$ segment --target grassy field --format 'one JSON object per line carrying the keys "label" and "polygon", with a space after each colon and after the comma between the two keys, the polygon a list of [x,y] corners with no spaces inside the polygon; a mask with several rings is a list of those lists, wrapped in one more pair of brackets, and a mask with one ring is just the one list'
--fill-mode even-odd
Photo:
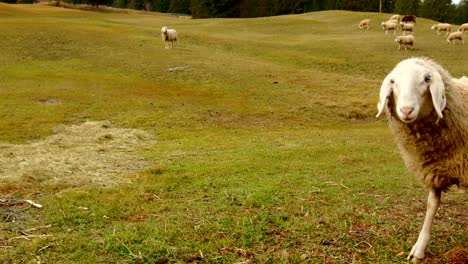
{"label": "grassy field", "polygon": [[[0,156],[0,194],[0,260],[4,263],[183,263],[187,262],[232,263],[406,263],[406,256],[417,237],[425,209],[426,192],[404,167],[385,121],[375,119],[377,98],[381,81],[398,61],[413,56],[428,56],[440,62],[455,76],[468,75],[468,46],[446,44],[445,38],[430,31],[431,21],[417,18],[415,50],[398,51],[392,34],[385,35],[377,25],[390,14],[333,11],[253,19],[215,19],[189,20],[159,14],[91,12],[43,6],[0,4]],[[465,193],[455,188],[444,196],[433,230],[432,242],[428,248],[428,263],[449,263],[452,249],[468,247],[468,207]],[[178,48],[165,50],[159,32],[163,25],[179,30]],[[373,30],[360,33],[356,23],[367,16],[373,20]],[[23,200],[29,199],[44,206],[38,209]]]}

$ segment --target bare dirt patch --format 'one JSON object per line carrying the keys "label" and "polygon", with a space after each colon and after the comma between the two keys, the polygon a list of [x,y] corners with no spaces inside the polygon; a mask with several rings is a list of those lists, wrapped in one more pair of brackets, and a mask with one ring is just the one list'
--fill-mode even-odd
{"label": "bare dirt patch", "polygon": [[56,105],[61,103],[59,99],[55,98],[52,98],[49,97],[45,98],[40,98],[38,101],[38,103],[45,105]]}
{"label": "bare dirt patch", "polygon": [[90,184],[105,186],[109,186],[125,181],[125,176],[133,172],[144,169],[148,164],[138,153],[145,147],[151,147],[155,142],[154,136],[144,131],[135,129],[116,128],[110,122],[102,121],[100,122],[87,122],[79,125],[59,126],[54,130],[54,134],[42,140],[24,144],[18,144],[0,143],[0,181],[4,184],[19,183],[21,182],[55,184],[70,186],[80,186]]}

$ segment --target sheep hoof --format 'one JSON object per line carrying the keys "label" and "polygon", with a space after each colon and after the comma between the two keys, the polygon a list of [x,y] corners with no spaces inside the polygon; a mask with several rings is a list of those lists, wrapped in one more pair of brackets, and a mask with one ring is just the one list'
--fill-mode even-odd
{"label": "sheep hoof", "polygon": [[421,251],[418,246],[418,244],[416,244],[412,249],[410,253],[407,258],[408,261],[412,261],[414,264],[414,262],[418,262],[424,259],[424,251],[421,252]]}
{"label": "sheep hoof", "polygon": [[412,262],[413,263],[418,263],[422,261],[424,259],[417,258],[411,255],[409,256],[408,256],[407,260]]}

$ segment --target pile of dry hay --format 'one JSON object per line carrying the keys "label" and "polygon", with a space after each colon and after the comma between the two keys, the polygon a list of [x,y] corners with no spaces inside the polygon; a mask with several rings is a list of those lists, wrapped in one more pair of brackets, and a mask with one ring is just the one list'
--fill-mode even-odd
{"label": "pile of dry hay", "polygon": [[14,144],[0,143],[0,181],[4,183],[13,183],[22,181],[77,186],[89,184],[96,184],[104,186],[109,186],[121,182],[129,173],[144,169],[148,164],[137,152],[144,147],[151,147],[155,142],[154,137],[148,133],[141,130],[117,128],[105,121],[103,122],[87,122],[80,125],[60,126],[54,130],[54,134],[43,140],[32,142],[28,144]]}

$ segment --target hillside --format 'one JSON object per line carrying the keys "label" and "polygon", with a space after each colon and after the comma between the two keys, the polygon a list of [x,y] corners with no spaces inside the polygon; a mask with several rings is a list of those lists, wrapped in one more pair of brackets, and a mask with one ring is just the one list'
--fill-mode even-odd
{"label": "hillside", "polygon": [[[397,62],[410,56],[428,56],[442,64],[455,76],[468,75],[468,46],[448,45],[444,36],[437,36],[429,27],[435,22],[419,18],[416,27],[416,46],[414,50],[398,51],[392,34],[385,35],[379,26],[390,14],[331,11],[253,19],[212,19],[190,20],[158,14],[91,12],[35,5],[0,5],[0,73],[0,153],[4,158],[0,171],[2,196],[11,206],[0,206],[2,240],[0,258],[13,263],[40,261],[47,263],[155,263],[189,262],[232,263],[237,262],[402,263],[418,233],[425,207],[426,192],[406,170],[384,120],[375,119],[377,98],[381,81]],[[430,259],[445,261],[453,248],[468,248],[466,195],[455,188],[444,197],[430,247]],[[177,48],[166,50],[159,34],[162,25],[177,29],[180,39]],[[373,26],[369,32],[360,32],[356,26],[362,18],[372,18]],[[21,199],[31,199],[43,205],[42,209],[28,208]],[[25,233],[31,235],[28,240],[17,237]]]}

